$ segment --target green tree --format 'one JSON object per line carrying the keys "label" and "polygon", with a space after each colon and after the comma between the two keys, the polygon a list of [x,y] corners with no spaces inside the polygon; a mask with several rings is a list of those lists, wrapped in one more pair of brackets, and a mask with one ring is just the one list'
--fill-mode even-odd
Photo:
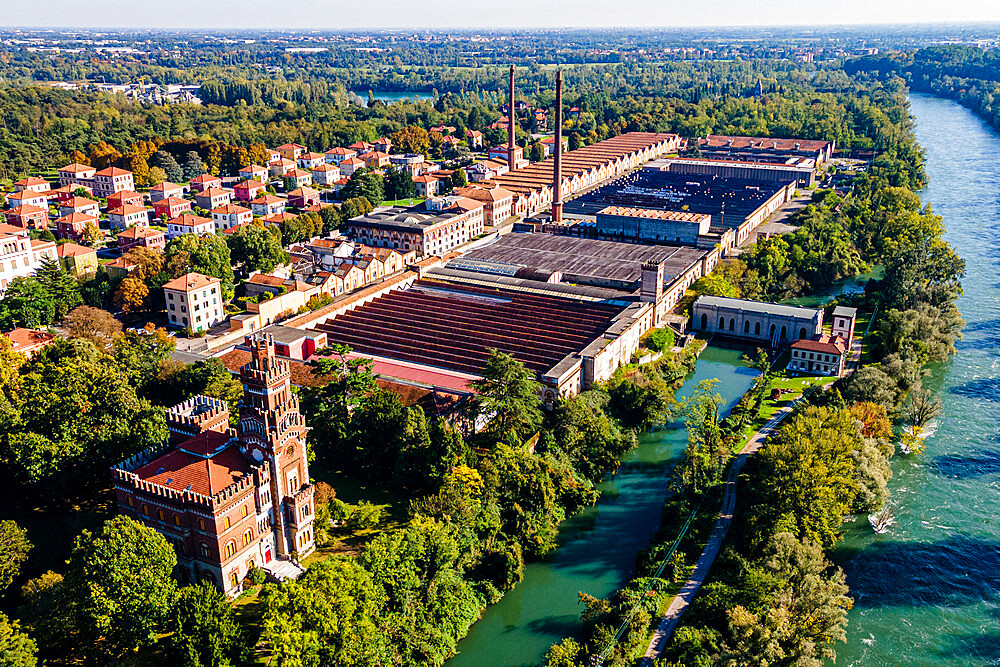
{"label": "green tree", "polygon": [[430,143],[429,134],[424,128],[417,126],[409,126],[394,133],[390,136],[395,151],[401,153],[412,153],[425,155],[428,152]]}
{"label": "green tree", "polygon": [[151,158],[149,162],[151,167],[157,167],[163,170],[166,176],[166,180],[175,183],[179,183],[185,180],[184,173],[174,156],[167,152],[160,150],[155,153]]}
{"label": "green tree", "polygon": [[0,667],[35,667],[37,661],[35,656],[37,648],[34,640],[22,631],[18,622],[9,620],[7,616],[0,612]]}
{"label": "green tree", "polygon": [[27,531],[20,527],[14,520],[1,520],[0,525],[0,592],[6,589],[13,581],[20,571],[21,566],[27,558],[28,552],[32,549],[32,545],[27,538]]}
{"label": "green tree", "polygon": [[383,180],[380,174],[362,168],[353,172],[349,180],[340,193],[342,198],[346,200],[362,197],[368,201],[373,206],[379,206],[385,199],[385,194]]}
{"label": "green tree", "polygon": [[191,271],[220,278],[223,294],[226,299],[232,298],[234,285],[234,276],[232,268],[232,260],[226,240],[220,235],[203,235],[185,234],[172,239],[166,246],[164,254],[164,265],[170,277],[179,277]]}
{"label": "green tree", "polygon": [[385,194],[387,198],[393,200],[409,198],[416,196],[416,187],[410,175],[407,171],[394,169],[389,171],[385,179]]}
{"label": "green tree", "polygon": [[537,141],[532,143],[528,152],[528,158],[533,162],[540,162],[544,160],[546,156],[545,149],[542,143]]}
{"label": "green tree", "polygon": [[59,321],[66,317],[69,312],[83,303],[79,284],[75,277],[56,260],[46,259],[41,264],[35,273],[35,278],[45,290],[54,307],[54,321]]}
{"label": "green tree", "polygon": [[719,379],[707,379],[699,382],[697,387],[681,406],[680,413],[683,417],[688,435],[688,445],[686,451],[686,460],[682,474],[688,487],[695,492],[703,491],[708,481],[717,482],[721,473],[722,465],[730,453],[724,442],[720,425],[719,410],[723,403],[722,396],[714,391]]}
{"label": "green tree", "polygon": [[0,302],[0,328],[8,331],[17,327],[36,328],[47,325],[53,322],[55,318],[56,306],[48,292],[40,282],[33,278],[15,277],[10,283]]}
{"label": "green tree", "polygon": [[67,568],[66,583],[76,608],[76,620],[82,633],[97,650],[115,654],[154,642],[156,629],[165,620],[176,598],[176,584],[171,574],[177,562],[174,550],[160,533],[127,517],[119,516],[108,521],[96,532],[85,530],[76,538]]}
{"label": "green tree", "polygon": [[263,273],[269,273],[279,266],[289,262],[289,254],[283,249],[280,230],[272,226],[265,227],[255,224],[251,224],[240,227],[226,239],[232,261],[242,265],[246,271],[259,271]]}
{"label": "green tree", "polygon": [[489,420],[482,433],[493,442],[504,442],[511,445],[518,445],[538,429],[542,420],[540,393],[542,387],[535,378],[535,374],[511,355],[492,349],[481,379],[470,382],[470,387],[476,391],[476,405],[479,415]]}
{"label": "green tree", "polygon": [[184,162],[181,166],[184,181],[189,181],[194,178],[205,173],[205,166],[199,155],[196,151],[188,151],[185,156]]}
{"label": "green tree", "polygon": [[182,588],[167,624],[168,630],[173,633],[170,639],[171,653],[181,664],[192,667],[225,667],[242,664],[251,654],[244,628],[238,622],[233,606],[214,584],[204,581],[199,584]]}

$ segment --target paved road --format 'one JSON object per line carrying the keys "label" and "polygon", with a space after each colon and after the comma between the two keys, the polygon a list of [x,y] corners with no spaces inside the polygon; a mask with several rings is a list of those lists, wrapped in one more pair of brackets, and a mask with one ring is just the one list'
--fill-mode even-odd
{"label": "paved road", "polygon": [[732,522],[736,500],[736,487],[738,476],[747,459],[759,449],[778,424],[793,410],[794,402],[778,411],[750,440],[731,465],[725,483],[725,489],[720,513],[710,536],[690,578],[674,598],[653,634],[642,662],[647,667],[660,656],[682,615],[693,599],[707,576],[711,567],[719,552]]}

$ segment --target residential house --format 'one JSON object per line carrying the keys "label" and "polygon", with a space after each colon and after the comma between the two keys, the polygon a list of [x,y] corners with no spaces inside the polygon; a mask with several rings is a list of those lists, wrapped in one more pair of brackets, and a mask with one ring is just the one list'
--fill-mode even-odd
{"label": "residential house", "polygon": [[167,219],[175,218],[185,212],[192,210],[192,203],[190,200],[173,197],[168,198],[154,202],[153,206],[156,217],[166,216]]}
{"label": "residential house", "polygon": [[354,158],[358,156],[357,151],[348,148],[336,147],[325,152],[324,156],[327,163],[338,165],[343,161],[350,158]]}
{"label": "residential house", "polygon": [[212,188],[222,188],[222,180],[220,177],[209,174],[202,174],[190,180],[189,184],[193,193],[200,193]]}
{"label": "residential house", "polygon": [[481,149],[484,144],[484,137],[482,132],[474,130],[468,129],[466,131],[466,139],[468,146],[472,149]]}
{"label": "residential house", "polygon": [[149,249],[162,251],[165,249],[166,237],[162,231],[142,226],[133,226],[125,229],[117,234],[117,243],[119,250],[123,253],[134,247],[144,247]]}
{"label": "residential house", "polygon": [[331,186],[342,177],[342,173],[339,167],[333,164],[325,163],[318,166],[312,170],[312,175],[313,181],[317,184],[327,186]]}
{"label": "residential house", "polygon": [[441,124],[443,125],[434,126],[429,128],[428,132],[441,134],[442,136],[446,136],[452,134],[456,132],[457,128],[453,126],[448,126]]}
{"label": "residential house", "polygon": [[283,158],[292,161],[297,160],[299,156],[306,151],[306,147],[295,143],[287,143],[277,147],[277,151],[281,156]]}
{"label": "residential house", "polygon": [[83,186],[92,187],[96,169],[87,165],[83,165],[78,163],[73,163],[63,167],[58,170],[60,186],[67,187]]}
{"label": "residential house", "polygon": [[56,236],[61,239],[80,240],[83,236],[89,223],[98,224],[98,217],[92,215],[74,212],[60,217],[56,219]]}
{"label": "residential house", "polygon": [[[554,155],[555,143],[555,135],[549,135],[541,139],[540,142],[544,150],[545,157],[550,157]],[[562,138],[563,148],[564,153],[568,151],[568,138]]]}
{"label": "residential house", "polygon": [[262,182],[251,179],[239,183],[234,186],[235,199],[244,202],[249,202],[265,192],[266,188]]}
{"label": "residential house", "polygon": [[241,168],[238,173],[239,177],[244,180],[266,181],[268,177],[268,168],[255,164],[251,164]]}
{"label": "residential house", "polygon": [[185,191],[184,186],[165,181],[161,183],[153,186],[149,190],[151,203],[155,203],[162,200],[172,198],[183,198]]}
{"label": "residential house", "polygon": [[285,211],[283,211],[263,216],[259,219],[265,223],[265,224],[280,227],[283,223],[295,218],[296,216]]}
{"label": "residential house", "polygon": [[48,226],[48,209],[28,204],[25,204],[4,212],[8,224],[25,229],[46,229]]}
{"label": "residential house", "polygon": [[391,140],[387,137],[381,137],[373,143],[373,150],[377,152],[390,153],[393,144]]}
{"label": "residential house", "polygon": [[264,194],[253,200],[250,203],[253,214],[257,216],[266,216],[275,213],[280,213],[284,212],[287,204],[287,200],[270,194]]}
{"label": "residential house", "polygon": [[297,162],[300,169],[311,170],[325,163],[325,158],[324,154],[312,152],[302,153],[297,159]]}
{"label": "residential house", "polygon": [[[116,280],[121,280],[128,276],[138,265],[129,260],[127,256],[121,256],[108,263],[104,264],[103,267],[106,271],[111,279]],[[133,230],[144,231],[150,231],[140,228],[134,227],[127,231]],[[121,241],[121,235],[119,235],[119,244]]]}
{"label": "residential house", "polygon": [[83,190],[86,196],[94,195],[91,187],[80,185],[67,185],[50,190],[47,194],[50,203],[54,198],[56,204],[64,202],[78,195],[78,191]]}
{"label": "residential house", "polygon": [[108,218],[110,227],[117,229],[124,229],[135,225],[144,226],[148,226],[150,222],[150,210],[144,207],[130,204],[127,204],[108,210]]}
{"label": "residential house", "polygon": [[787,370],[813,375],[824,375],[838,377],[843,374],[848,350],[845,340],[840,336],[824,334],[816,334],[810,338],[796,340],[790,345],[791,355]]}
{"label": "residential house", "polygon": [[20,206],[27,205],[39,207],[48,210],[48,194],[27,190],[23,191],[8,193],[6,197],[7,204],[11,208],[16,208]]}
{"label": "residential house", "polygon": [[70,242],[57,245],[57,254],[63,267],[77,278],[96,273],[98,266],[98,258],[96,249]]}
{"label": "residential house", "polygon": [[312,174],[313,173],[296,168],[291,170],[284,175],[284,180],[285,190],[288,191],[298,188],[304,185],[308,185],[312,183]]}
{"label": "residential house", "polygon": [[51,344],[56,339],[56,334],[32,329],[18,327],[3,335],[10,341],[10,347],[11,351],[18,353],[30,359],[39,351]]}
{"label": "residential house", "polygon": [[212,210],[231,202],[233,198],[233,191],[223,189],[220,187],[210,187],[195,193],[195,202],[198,207],[208,210]]}
{"label": "residential house", "polygon": [[110,167],[97,172],[93,178],[93,191],[98,197],[106,198],[117,192],[124,191],[134,191],[135,187],[132,172],[116,167]]}
{"label": "residential house", "polygon": [[287,201],[289,205],[301,209],[305,208],[312,205],[318,204],[320,199],[318,191],[307,186],[301,186],[289,192]]}
{"label": "residential house", "polygon": [[108,209],[116,208],[124,205],[143,206],[143,198],[140,193],[130,190],[124,190],[115,193],[107,197],[106,201]]}
{"label": "residential house", "polygon": [[59,205],[59,215],[63,216],[72,213],[82,213],[96,217],[100,216],[100,208],[98,202],[91,199],[80,197],[74,197],[69,200],[64,202]]}
{"label": "residential house", "polygon": [[192,331],[204,331],[225,320],[224,309],[224,302],[221,290],[221,281],[217,278],[194,272],[169,281],[163,285],[163,289],[167,311],[169,325],[180,328],[187,327]]}
{"label": "residential house", "polygon": [[454,195],[468,198],[484,203],[484,223],[488,226],[495,226],[513,216],[514,193],[498,186],[489,188],[471,185],[455,189]]}
{"label": "residential house", "polygon": [[508,164],[504,161],[490,159],[479,162],[466,168],[466,172],[470,181],[475,182],[479,182],[490,181],[497,177],[505,174],[509,172]]}
{"label": "residential house", "polygon": [[46,259],[57,260],[56,243],[31,239],[28,230],[5,224],[0,224],[0,297],[4,293],[11,280],[17,277],[24,277],[32,275]]}
{"label": "residential house", "polygon": [[296,168],[296,162],[286,158],[280,158],[277,160],[269,163],[269,173],[272,178],[282,178],[289,172]]}
{"label": "residential house", "polygon": [[344,177],[348,178],[353,175],[353,173],[360,169],[365,167],[365,161],[357,157],[352,157],[341,161],[339,165]]}
{"label": "residential house", "polygon": [[371,152],[373,149],[373,144],[363,141],[359,141],[352,144],[348,147],[359,155],[363,153]]}
{"label": "residential house", "polygon": [[248,208],[231,203],[227,203],[212,210],[211,212],[212,218],[218,231],[225,231],[229,229],[252,221],[253,217],[252,211]]}
{"label": "residential house", "polygon": [[14,182],[14,191],[31,191],[41,193],[51,191],[51,185],[49,181],[43,178],[37,177],[27,177]]}
{"label": "residential house", "polygon": [[416,177],[412,179],[416,187],[417,197],[428,198],[436,196],[438,191],[438,177],[431,175],[425,174]]}
{"label": "residential house", "polygon": [[214,221],[210,218],[201,217],[189,212],[184,212],[172,219],[168,220],[167,225],[167,241],[185,234],[193,234],[197,235],[208,234],[214,234],[216,230]]}

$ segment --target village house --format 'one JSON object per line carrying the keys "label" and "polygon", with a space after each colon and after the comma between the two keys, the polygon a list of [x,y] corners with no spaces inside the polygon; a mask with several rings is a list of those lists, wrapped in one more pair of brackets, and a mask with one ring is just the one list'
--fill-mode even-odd
{"label": "village house", "polygon": [[87,165],[83,165],[78,163],[73,163],[63,167],[58,170],[60,186],[66,187],[81,186],[92,187],[96,169]]}
{"label": "village house", "polygon": [[287,143],[277,147],[276,151],[280,154],[282,158],[292,161],[296,160],[306,151],[306,147],[295,143]]}
{"label": "village house", "polygon": [[350,158],[354,158],[358,155],[357,151],[348,148],[336,147],[325,152],[324,155],[326,162],[331,164],[338,165],[345,160]]}
{"label": "village house", "polygon": [[46,179],[38,177],[27,177],[14,182],[14,191],[31,191],[41,193],[48,193],[51,189],[51,183]]}
{"label": "village house", "polygon": [[310,481],[306,449],[306,427],[296,394],[291,391],[290,362],[275,356],[275,345],[271,337],[255,336],[246,338],[251,360],[239,370],[243,391],[237,428],[229,428],[229,406],[222,400],[198,395],[166,411],[171,438],[168,445],[149,449],[115,467],[113,483],[118,511],[159,531],[176,550],[181,578],[189,582],[210,580],[230,597],[238,595],[249,572],[259,566],[279,580],[297,576],[305,570],[296,562],[316,549],[313,532],[313,487]]}
{"label": "village house", "polygon": [[192,210],[192,202],[187,199],[183,199],[176,197],[170,197],[168,198],[156,201],[153,205],[154,209],[154,213],[156,217],[166,216],[167,219],[175,218],[185,212]]}
{"label": "village house", "polygon": [[484,137],[482,132],[468,129],[466,131],[466,140],[470,149],[481,149],[484,144]]}
{"label": "village house", "polygon": [[415,177],[412,179],[416,189],[417,196],[423,198],[430,198],[436,196],[438,192],[438,179],[435,175],[426,174]]}
{"label": "village house", "polygon": [[249,202],[265,192],[266,188],[261,181],[250,179],[237,184],[233,187],[236,201]]}
{"label": "village house", "polygon": [[116,229],[122,229],[130,227],[134,225],[147,226],[150,222],[150,210],[142,206],[127,204],[108,210],[108,218],[110,227]]}
{"label": "village house", "polygon": [[149,191],[151,204],[170,198],[183,198],[185,190],[183,186],[165,181],[151,187]]}
{"label": "village house", "polygon": [[308,185],[312,183],[312,174],[313,173],[296,168],[291,170],[284,175],[284,185],[286,192],[295,189],[304,185]]}
{"label": "village house", "polygon": [[251,201],[250,204],[254,215],[263,217],[275,213],[284,213],[287,203],[286,199],[275,196],[276,195],[265,194]]}
{"label": "village house", "polygon": [[348,178],[353,175],[353,173],[360,169],[365,167],[365,161],[357,157],[352,157],[341,161],[339,164],[342,174]]}
{"label": "village house", "polygon": [[166,237],[163,231],[141,226],[133,226],[123,230],[117,234],[117,245],[120,251],[123,253],[134,247],[144,247],[149,249],[162,251],[165,249]]}
{"label": "village house", "polygon": [[373,151],[371,152],[362,154],[358,156],[358,159],[362,160],[367,168],[371,170],[378,170],[388,166],[390,164],[389,155],[386,153],[378,151]]}
{"label": "village house", "polygon": [[271,178],[282,178],[289,172],[296,168],[296,161],[282,157],[269,163],[269,173]]}
{"label": "village house", "polygon": [[14,208],[25,205],[35,206],[48,209],[48,194],[35,192],[30,190],[24,190],[6,194],[6,200],[9,207]]}
{"label": "village house", "polygon": [[91,199],[80,197],[73,197],[71,199],[59,204],[59,215],[63,216],[72,213],[82,213],[97,217],[101,214],[98,202]]}
{"label": "village house", "polygon": [[373,144],[362,141],[351,144],[348,148],[354,151],[359,155],[363,153],[367,153],[373,151]]}
{"label": "village house", "polygon": [[107,209],[111,209],[126,205],[139,206],[143,206],[143,198],[140,193],[130,190],[125,190],[115,193],[106,198]]}
{"label": "village house", "polygon": [[39,230],[48,228],[48,209],[28,204],[24,204],[4,212],[8,224],[25,229],[37,229]]}
{"label": "village house", "polygon": [[263,181],[268,178],[268,168],[255,164],[250,164],[250,165],[240,168],[238,172],[239,177],[244,180],[250,180]]}
{"label": "village house", "polygon": [[391,150],[393,144],[390,138],[386,137],[381,137],[373,143],[372,147],[374,151],[380,152],[388,154]]}
{"label": "village house", "polygon": [[64,269],[79,278],[96,273],[98,266],[98,258],[96,249],[70,242],[57,245],[57,254]]}
{"label": "village house", "polygon": [[307,186],[301,186],[289,192],[287,198],[288,204],[296,208],[303,209],[312,205],[318,204],[320,200],[319,192],[316,190]]}
{"label": "village house", "polygon": [[212,188],[221,188],[222,184],[222,180],[220,177],[205,173],[195,177],[190,180],[189,183],[192,193],[200,193]]}
{"label": "village house", "polygon": [[297,162],[300,169],[309,170],[313,169],[325,163],[325,157],[323,154],[311,152],[301,154],[297,159]]}
{"label": "village house", "polygon": [[219,187],[209,187],[195,194],[195,202],[198,207],[208,210],[212,210],[231,202],[233,198],[233,192]]}
{"label": "village house", "polygon": [[97,226],[99,220],[96,216],[75,212],[60,217],[56,219],[56,236],[61,239],[80,240],[83,236],[89,223]]}
{"label": "village house", "polygon": [[229,229],[252,221],[253,215],[250,209],[232,203],[231,202],[211,210],[212,218],[218,231],[225,231]]}
{"label": "village house", "polygon": [[81,190],[85,195],[89,197],[93,195],[93,191],[91,187],[80,185],[69,185],[56,188],[46,193],[49,202],[53,201],[57,204],[67,201],[72,198],[80,195]]}
{"label": "village house", "polygon": [[0,224],[0,297],[5,292],[11,280],[18,277],[24,277],[32,275],[41,265],[44,260],[57,260],[56,244],[51,242],[30,239],[28,230],[15,227],[5,224]]}
{"label": "village house", "polygon": [[215,233],[215,224],[212,219],[199,216],[189,212],[185,212],[167,221],[167,239],[168,241],[185,234],[193,234],[198,235]]}
{"label": "village house", "polygon": [[312,170],[313,181],[319,185],[330,186],[342,177],[342,173],[339,167],[332,164],[325,163],[318,166]]}
{"label": "village house", "polygon": [[36,353],[49,345],[55,340],[56,336],[54,333],[25,328],[18,327],[3,335],[10,341],[11,351],[22,355],[30,360]]}
{"label": "village house", "polygon": [[106,198],[117,192],[124,191],[134,191],[135,186],[132,172],[116,167],[110,167],[94,173],[92,186],[95,194],[100,197]]}
{"label": "village house", "polygon": [[839,336],[824,334],[816,334],[812,338],[796,340],[790,345],[791,357],[786,370],[813,375],[822,375],[840,377],[843,373],[848,350],[844,339]]}
{"label": "village house", "polygon": [[181,328],[186,327],[195,332],[206,330],[224,320],[224,303],[220,279],[194,272],[169,281],[162,286],[170,325]]}

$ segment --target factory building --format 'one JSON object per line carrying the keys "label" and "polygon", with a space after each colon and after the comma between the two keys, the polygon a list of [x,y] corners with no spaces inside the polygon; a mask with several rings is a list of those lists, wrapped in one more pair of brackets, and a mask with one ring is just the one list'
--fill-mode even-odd
{"label": "factory building", "polygon": [[815,182],[816,161],[810,158],[792,157],[782,162],[765,162],[728,159],[692,158],[664,158],[650,163],[646,168],[660,168],[665,172],[717,176],[723,178],[729,178],[766,181],[793,182],[799,187],[811,187]]}
{"label": "factory building", "polygon": [[796,340],[811,339],[822,332],[823,310],[724,297],[702,295],[692,305],[692,328],[696,331],[736,338],[769,345],[773,348],[782,347]]}

